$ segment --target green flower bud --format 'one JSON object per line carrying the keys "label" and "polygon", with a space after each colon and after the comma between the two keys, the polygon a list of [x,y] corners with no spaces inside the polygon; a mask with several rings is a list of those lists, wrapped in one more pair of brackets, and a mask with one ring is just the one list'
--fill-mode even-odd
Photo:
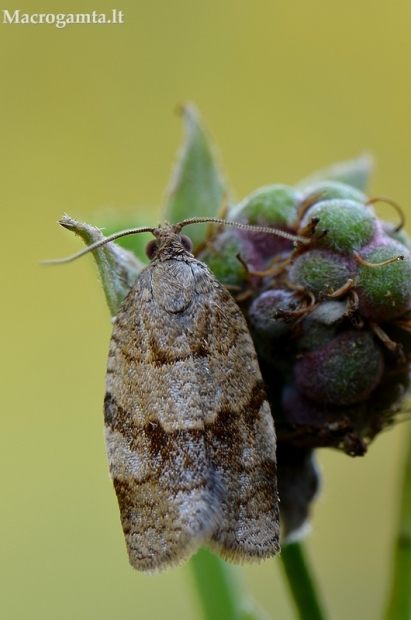
{"label": "green flower bud", "polygon": [[328,293],[328,287],[332,287],[333,290],[337,290],[345,284],[350,277],[350,271],[348,268],[347,263],[342,256],[326,250],[311,250],[299,255],[292,264],[289,271],[289,278],[292,283],[303,287],[312,292],[317,296],[321,292]]}
{"label": "green flower bud", "polygon": [[261,266],[256,263],[255,253],[253,247],[247,239],[240,236],[236,230],[231,229],[225,231],[217,236],[209,246],[199,254],[198,258],[202,261],[206,263],[217,279],[222,283],[228,285],[241,286],[247,281],[247,273],[245,268],[238,258],[239,254],[250,268],[258,268]]}
{"label": "green flower bud", "polygon": [[291,186],[277,184],[266,186],[259,189],[252,193],[236,206],[229,211],[228,218],[237,221],[246,222],[253,225],[270,226],[291,226],[297,215],[297,206],[301,198],[301,193]]}
{"label": "green flower bud", "polygon": [[360,190],[347,184],[336,181],[320,181],[306,188],[303,195],[303,202],[308,201],[316,196],[319,196],[316,202],[334,199],[346,199],[361,203],[365,203],[367,200],[367,196]]}
{"label": "green flower bud", "polygon": [[360,302],[360,312],[366,317],[376,321],[387,322],[398,317],[411,308],[411,267],[410,254],[403,245],[384,236],[384,242],[361,254],[361,258],[372,264],[383,262],[399,255],[404,255],[405,259],[396,261],[387,265],[376,267],[370,267],[362,264],[358,265],[357,277],[355,281]]}
{"label": "green flower bud", "polygon": [[315,242],[320,245],[345,253],[357,252],[368,243],[370,242],[376,230],[376,223],[375,218],[371,209],[355,201],[343,199],[334,199],[318,202],[308,210],[302,222],[302,226],[306,226],[311,218],[319,218],[319,222],[317,226],[317,235],[326,230],[328,232]]}

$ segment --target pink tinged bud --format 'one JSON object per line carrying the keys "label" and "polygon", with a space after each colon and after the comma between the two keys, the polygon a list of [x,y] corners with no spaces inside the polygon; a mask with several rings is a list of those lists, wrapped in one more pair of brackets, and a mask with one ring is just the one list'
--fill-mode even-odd
{"label": "pink tinged bud", "polygon": [[258,257],[256,250],[252,242],[252,234],[249,240],[241,236],[237,230],[230,229],[223,232],[217,236],[207,248],[198,255],[199,259],[207,264],[217,279],[224,284],[228,285],[241,286],[247,281],[247,273],[245,268],[238,256],[245,262],[248,268],[258,270],[264,268]]}
{"label": "pink tinged bud", "polygon": [[297,361],[295,368],[295,380],[300,391],[306,398],[319,403],[341,405],[347,405],[361,402],[367,399],[380,380],[383,369],[383,359],[382,354],[370,332],[361,332],[349,331],[339,335],[321,348],[306,354],[301,360]]}
{"label": "pink tinged bud", "polygon": [[346,301],[341,301],[330,300],[328,301],[323,301],[314,311],[307,315],[301,325],[301,330],[297,342],[299,351],[318,349],[330,341],[335,335],[336,331],[344,320],[346,311]]}
{"label": "pink tinged bud", "polygon": [[[291,231],[291,227],[297,216],[297,206],[301,199],[301,193],[294,188],[286,185],[276,184],[260,188],[251,194],[228,212],[228,219],[248,224],[278,228]],[[254,244],[262,259],[266,259],[286,250],[292,250],[293,244],[289,240],[268,234],[242,231],[240,237],[248,239]]]}
{"label": "pink tinged bud", "polygon": [[283,290],[269,290],[264,292],[257,298],[254,301],[250,307],[248,314],[251,328],[257,333],[259,337],[266,337],[274,340],[289,333],[290,329],[288,325],[281,320],[276,318],[276,314],[279,309],[287,311],[293,311],[298,303],[293,294]]}

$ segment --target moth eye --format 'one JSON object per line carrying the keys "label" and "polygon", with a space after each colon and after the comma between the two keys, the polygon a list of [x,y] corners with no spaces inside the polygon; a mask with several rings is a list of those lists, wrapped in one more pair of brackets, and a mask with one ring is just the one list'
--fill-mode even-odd
{"label": "moth eye", "polygon": [[191,253],[193,246],[192,242],[190,238],[184,235],[182,235],[181,238],[181,242],[185,250],[186,250]]}
{"label": "moth eye", "polygon": [[157,241],[154,239],[153,239],[146,245],[145,252],[148,258],[151,259],[153,256],[157,247]]}

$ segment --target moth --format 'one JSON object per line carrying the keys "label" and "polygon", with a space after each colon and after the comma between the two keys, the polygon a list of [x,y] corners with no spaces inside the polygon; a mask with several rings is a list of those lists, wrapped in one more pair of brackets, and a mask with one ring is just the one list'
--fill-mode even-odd
{"label": "moth", "polygon": [[131,565],[137,570],[153,573],[182,564],[202,546],[207,546],[225,560],[237,563],[257,561],[279,553],[279,515],[276,476],[276,440],[272,417],[252,340],[245,320],[232,296],[216,279],[205,264],[193,257],[190,239],[181,234],[181,229],[189,223],[219,221],[212,218],[194,218],[178,224],[124,231],[87,247],[68,261],[126,234],[149,231],[155,236],[146,248],[151,263],[142,270],[121,306],[115,319],[109,351],[106,381],[105,412],[106,442],[110,471],[119,504],[121,520]]}

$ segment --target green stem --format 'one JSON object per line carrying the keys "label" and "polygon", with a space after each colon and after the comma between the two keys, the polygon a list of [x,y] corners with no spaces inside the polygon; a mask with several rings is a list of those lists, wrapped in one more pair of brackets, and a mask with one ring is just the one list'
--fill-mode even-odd
{"label": "green stem", "polygon": [[404,466],[404,474],[402,486],[402,493],[396,537],[394,545],[392,581],[387,608],[385,616],[385,620],[411,620],[411,428],[409,432],[408,444]]}
{"label": "green stem", "polygon": [[305,556],[304,548],[301,542],[296,542],[282,545],[281,559],[288,583],[290,589],[301,620],[325,620],[326,616],[319,599],[315,583]]}
{"label": "green stem", "polygon": [[198,553],[190,559],[190,563],[202,609],[204,620],[265,620],[266,616],[262,615],[255,607],[246,592],[241,575],[241,569],[228,564],[215,555],[204,549],[200,549]]}

